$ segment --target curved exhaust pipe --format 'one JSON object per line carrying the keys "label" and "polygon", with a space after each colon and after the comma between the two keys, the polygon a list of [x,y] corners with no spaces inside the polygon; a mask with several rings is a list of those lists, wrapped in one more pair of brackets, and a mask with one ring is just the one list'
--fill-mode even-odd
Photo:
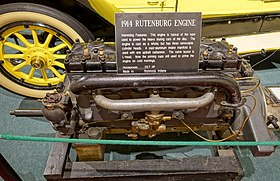
{"label": "curved exhaust pipe", "polygon": [[102,95],[97,95],[94,97],[94,101],[100,106],[104,108],[109,110],[130,111],[136,110],[145,111],[157,111],[179,109],[197,109],[205,106],[212,102],[214,98],[214,94],[210,92],[196,98],[164,98],[160,97],[157,95],[153,95],[149,98],[131,99],[125,99],[117,100],[109,99]]}
{"label": "curved exhaust pipe", "polygon": [[92,91],[117,88],[118,89],[141,88],[156,88],[189,87],[215,87],[219,90],[222,90],[227,96],[227,102],[230,104],[238,104],[242,102],[239,86],[232,76],[231,77],[223,73],[217,72],[197,72],[193,73],[180,73],[158,74],[127,74],[103,73],[95,74],[84,76],[77,76],[71,80],[70,88],[71,92],[75,94],[79,94],[88,93],[88,91]]}

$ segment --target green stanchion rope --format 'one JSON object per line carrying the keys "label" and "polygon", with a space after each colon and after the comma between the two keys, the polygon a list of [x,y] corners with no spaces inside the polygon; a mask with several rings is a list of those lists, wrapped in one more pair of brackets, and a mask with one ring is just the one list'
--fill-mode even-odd
{"label": "green stanchion rope", "polygon": [[4,134],[0,134],[0,139],[9,140],[27,141],[46,142],[54,142],[75,143],[94,144],[115,145],[134,145],[167,146],[259,146],[278,146],[280,145],[280,141],[259,142],[247,141],[231,141],[217,142],[195,141],[152,141],[130,140],[103,140],[83,139],[79,139],[61,138],[39,137],[27,136],[23,136]]}

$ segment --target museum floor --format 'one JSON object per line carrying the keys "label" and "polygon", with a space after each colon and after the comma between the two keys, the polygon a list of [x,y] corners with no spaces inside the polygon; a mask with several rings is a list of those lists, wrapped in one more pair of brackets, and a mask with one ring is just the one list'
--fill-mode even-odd
{"label": "museum floor", "polygon": [[[29,142],[15,141],[8,141],[0,140],[0,151],[7,160],[23,180],[29,181],[38,180],[44,180],[43,173],[52,143]],[[54,137],[55,133],[48,122],[43,118],[18,118],[9,115],[9,111],[18,108],[27,108],[37,106],[39,106],[39,102],[36,106],[36,101],[12,93],[0,87],[0,133],[6,133],[16,135],[28,135],[35,136]],[[279,162],[280,158],[280,148],[278,147],[275,152],[269,157],[253,157],[250,151],[246,148],[238,148],[237,153],[240,159],[243,168],[245,172],[245,176],[241,181],[254,180],[263,180],[270,181],[279,180],[280,172],[280,166]],[[272,67],[267,67],[261,70],[256,71],[256,76],[260,77],[263,85],[272,86],[280,86],[280,80],[279,76],[280,72],[280,63],[270,63]],[[181,149],[182,154],[189,156],[196,155],[203,155],[209,153],[202,148],[198,149],[188,149],[187,146],[185,150]],[[175,154],[171,154],[168,156],[175,157],[179,155],[178,150]],[[121,154],[115,153],[115,157],[121,157]],[[276,135],[280,135],[279,130]],[[260,65],[258,65],[264,67],[266,66]]]}

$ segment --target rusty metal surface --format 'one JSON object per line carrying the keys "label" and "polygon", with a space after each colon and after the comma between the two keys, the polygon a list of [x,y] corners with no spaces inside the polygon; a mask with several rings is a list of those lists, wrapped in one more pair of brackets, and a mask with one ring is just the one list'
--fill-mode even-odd
{"label": "rusty metal surface", "polygon": [[92,161],[103,160],[104,156],[104,151],[105,145],[88,145],[80,144],[74,144],[75,150],[77,154],[77,158],[78,156],[79,161]]}
{"label": "rusty metal surface", "polygon": [[184,87],[196,86],[207,87],[215,87],[221,89],[225,91],[229,98],[228,103],[241,103],[241,96],[238,84],[233,78],[223,73],[219,72],[196,72],[194,73],[181,73],[159,74],[135,74],[131,75],[121,74],[100,74],[84,75],[80,77],[73,78],[71,82],[70,89],[74,94],[80,94],[90,90],[94,91],[98,89],[128,88],[149,88]]}

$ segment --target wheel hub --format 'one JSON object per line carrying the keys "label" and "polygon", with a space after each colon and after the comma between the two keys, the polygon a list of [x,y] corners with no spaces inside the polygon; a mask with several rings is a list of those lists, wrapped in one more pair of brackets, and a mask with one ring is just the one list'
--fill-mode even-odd
{"label": "wheel hub", "polygon": [[35,68],[36,69],[42,69],[40,68],[44,67],[44,63],[45,59],[43,57],[39,56],[35,57],[32,57],[31,60],[31,66]]}
{"label": "wheel hub", "polygon": [[26,56],[28,61],[29,61],[31,66],[37,69],[44,68],[42,67],[47,67],[51,65],[53,61],[53,57],[51,53],[45,49],[44,48],[36,47],[32,47],[34,48],[30,48],[26,51],[25,56]]}

